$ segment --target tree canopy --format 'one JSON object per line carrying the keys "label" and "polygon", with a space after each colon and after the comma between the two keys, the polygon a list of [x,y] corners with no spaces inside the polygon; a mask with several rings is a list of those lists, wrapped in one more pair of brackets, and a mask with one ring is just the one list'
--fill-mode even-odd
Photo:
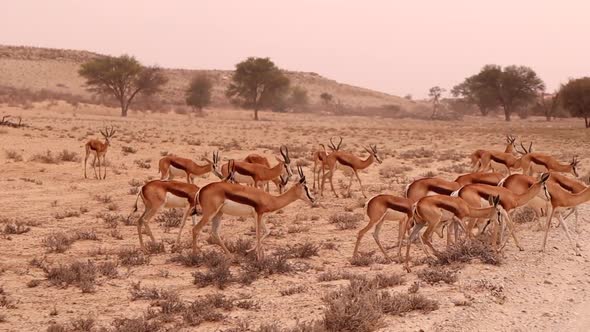
{"label": "tree canopy", "polygon": [[484,116],[491,110],[497,107],[502,107],[504,111],[506,121],[510,121],[511,115],[518,107],[524,106],[536,99],[539,94],[545,87],[543,82],[531,68],[524,66],[508,66],[503,68],[496,65],[485,65],[479,73],[465,79],[465,81],[453,88],[452,93],[456,96],[461,96],[478,106]]}
{"label": "tree canopy", "polygon": [[559,97],[564,108],[570,112],[572,116],[585,118],[585,128],[590,128],[590,76],[577,79],[572,79],[566,84],[562,86],[559,93]]}
{"label": "tree canopy", "polygon": [[254,119],[259,120],[258,111],[263,108],[273,107],[275,104],[284,102],[284,97],[288,90],[290,81],[276,65],[268,58],[261,58],[251,57],[235,65],[236,69],[226,92],[226,95],[231,98],[243,107],[254,109]]}
{"label": "tree canopy", "polygon": [[187,104],[202,113],[202,109],[210,104],[211,100],[211,91],[213,86],[213,82],[211,80],[207,75],[203,74],[196,74],[192,79],[186,91],[186,102]]}
{"label": "tree canopy", "polygon": [[82,64],[78,72],[80,76],[84,77],[89,90],[104,95],[110,95],[114,97],[119,101],[121,108],[121,116],[127,116],[129,106],[137,94],[151,95],[159,91],[162,86],[168,81],[161,70],[156,67],[146,67],[141,65],[133,56],[123,55],[119,57],[101,57],[94,59]]}

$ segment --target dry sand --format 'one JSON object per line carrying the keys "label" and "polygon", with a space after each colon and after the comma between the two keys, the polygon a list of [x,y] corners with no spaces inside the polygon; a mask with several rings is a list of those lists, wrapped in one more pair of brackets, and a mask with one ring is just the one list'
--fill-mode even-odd
{"label": "dry sand", "polygon": [[[0,114],[20,115],[32,127],[22,129],[0,128],[1,149],[22,154],[23,161],[9,160],[4,150],[0,154],[1,217],[36,223],[26,234],[0,236],[0,285],[13,308],[0,307],[0,331],[44,331],[52,322],[66,323],[75,318],[94,317],[100,326],[108,326],[116,318],[141,316],[150,305],[148,300],[131,301],[129,290],[133,282],[141,281],[143,286],[155,286],[176,291],[185,302],[202,295],[220,292],[230,297],[249,298],[260,305],[256,310],[233,308],[222,321],[184,330],[226,330],[245,320],[253,330],[263,323],[277,322],[284,326],[293,326],[295,322],[322,318],[322,295],[346,284],[346,280],[319,282],[317,277],[325,271],[336,270],[371,275],[378,273],[399,273],[405,276],[406,284],[389,289],[404,292],[418,279],[415,273],[426,266],[420,264],[407,276],[400,264],[373,264],[368,267],[352,266],[349,262],[357,231],[367,220],[350,230],[339,230],[329,222],[330,216],[346,210],[362,214],[364,201],[355,182],[352,197],[335,199],[328,191],[322,201],[326,208],[310,208],[302,202],[297,202],[277,213],[267,216],[272,233],[267,240],[265,250],[269,253],[285,245],[307,241],[320,245],[331,244],[335,249],[320,249],[319,256],[298,260],[312,267],[306,271],[262,278],[247,287],[234,282],[222,291],[210,286],[201,289],[192,284],[191,273],[197,269],[170,262],[170,244],[166,243],[166,253],[153,255],[149,264],[130,268],[119,266],[117,279],[101,278],[93,293],[82,293],[78,287],[59,288],[50,284],[41,269],[30,265],[31,259],[45,257],[52,266],[77,260],[115,261],[118,249],[138,246],[136,227],[118,224],[121,240],[112,237],[112,231],[97,215],[104,212],[127,215],[136,197],[130,193],[129,181],[157,178],[157,162],[164,152],[200,159],[202,155],[220,149],[223,158],[239,158],[255,151],[272,157],[280,144],[289,145],[294,160],[309,159],[313,148],[333,135],[344,136],[343,149],[366,156],[361,144],[377,144],[385,163],[369,167],[361,176],[370,196],[380,193],[400,194],[405,183],[430,172],[450,180],[467,168],[468,154],[476,148],[503,148],[504,134],[511,133],[526,142],[533,140],[535,150],[553,153],[565,161],[575,154],[580,156],[583,175],[590,169],[590,156],[587,150],[590,131],[582,129],[580,120],[565,120],[548,123],[540,120],[516,120],[508,125],[498,119],[469,118],[457,123],[262,113],[263,121],[253,122],[246,111],[217,111],[204,118],[156,114],[132,114],[126,119],[118,118],[116,110],[80,107],[77,111],[61,104],[48,109],[43,104],[26,111],[8,107],[0,108]],[[575,257],[562,230],[551,229],[546,254],[538,253],[543,235],[533,223],[518,224],[518,233],[525,251],[519,252],[512,243],[507,246],[503,265],[466,264],[460,271],[458,282],[451,284],[421,285],[420,293],[439,302],[440,309],[429,313],[411,312],[402,316],[385,316],[383,331],[590,331],[590,266],[588,262],[588,207],[583,205],[577,237],[582,247],[582,257]],[[84,179],[81,162],[42,163],[29,160],[35,155],[49,150],[56,154],[65,149],[83,154],[84,142],[94,137],[105,124],[117,126],[118,133],[107,155],[110,164],[106,180]],[[77,241],[64,253],[48,253],[43,241],[50,233],[62,231],[71,234],[80,229],[96,231],[99,241]],[[228,242],[240,237],[253,239],[253,221],[224,217],[221,233]],[[398,225],[385,224],[381,238],[393,256]],[[174,228],[169,232],[152,220],[151,225],[157,239],[174,240],[178,229]],[[55,215],[67,211],[79,211],[82,206],[89,210],[77,216],[57,220]],[[306,285],[303,292],[283,297],[280,292],[295,285]],[[337,189],[342,193],[348,180],[340,170],[335,177]],[[361,251],[373,251],[377,248],[369,233],[363,241]],[[115,205],[110,206],[95,199],[95,195],[110,196]],[[202,250],[218,250],[218,246],[207,244],[201,236]],[[216,179],[210,175],[196,180],[200,186]],[[467,298],[471,299],[469,306],[458,306],[452,303]],[[148,169],[140,168],[135,161],[142,159],[152,166]],[[137,148],[137,153],[123,154],[122,146]],[[413,260],[421,259],[424,253],[414,247]],[[33,278],[41,281],[37,287],[26,286]],[[294,225],[303,227],[302,232],[287,232]],[[444,248],[444,241],[436,238],[435,247]],[[388,170],[392,172],[391,178],[379,174]],[[307,166],[305,172],[311,180],[311,168]],[[186,230],[182,240],[189,241],[189,234]],[[417,154],[426,154],[426,158],[412,158]]]}

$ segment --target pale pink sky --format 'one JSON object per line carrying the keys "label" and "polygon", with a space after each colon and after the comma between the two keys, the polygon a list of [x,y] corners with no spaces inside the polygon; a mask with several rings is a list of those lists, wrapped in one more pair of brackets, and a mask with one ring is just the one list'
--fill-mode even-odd
{"label": "pale pink sky", "polygon": [[590,75],[590,0],[547,1],[543,0],[449,0],[445,1],[408,0],[404,1],[384,0],[347,1],[343,0],[208,0],[176,1],[106,0],[85,1],[67,0],[16,0],[3,2],[0,14],[0,43],[5,44],[80,49],[115,55],[126,53],[134,55],[144,63],[169,67],[223,69],[232,69],[235,63],[249,56],[268,56],[280,67],[291,70],[312,71],[339,81],[399,95],[410,93],[417,97],[423,97],[430,86],[439,85],[448,89],[487,63],[529,65],[545,80],[550,91],[570,77]]}

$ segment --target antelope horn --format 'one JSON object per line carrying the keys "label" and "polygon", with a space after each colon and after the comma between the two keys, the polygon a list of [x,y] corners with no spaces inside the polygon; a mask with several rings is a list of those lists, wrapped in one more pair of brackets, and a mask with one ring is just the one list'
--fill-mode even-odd
{"label": "antelope horn", "polygon": [[339,150],[343,140],[342,136],[339,136],[339,142],[336,148],[336,150]]}
{"label": "antelope horn", "polygon": [[533,142],[531,142],[528,149],[527,153],[531,153],[532,151],[532,146]]}

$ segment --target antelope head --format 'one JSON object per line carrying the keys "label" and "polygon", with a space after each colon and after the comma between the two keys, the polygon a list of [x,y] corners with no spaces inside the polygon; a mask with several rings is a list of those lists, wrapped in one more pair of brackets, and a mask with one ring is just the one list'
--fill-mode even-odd
{"label": "antelope head", "polygon": [[530,143],[528,149],[526,148],[522,142],[520,144],[523,150],[524,151],[519,151],[515,146],[515,149],[519,154],[524,155],[528,154],[532,152],[532,142]]}
{"label": "antelope head", "polygon": [[[298,198],[312,205],[314,204],[316,200],[309,189],[306,182],[306,178],[300,165],[296,167],[298,172],[299,178],[298,182],[294,185]],[[284,179],[281,175],[281,183],[286,183],[289,179]]]}
{"label": "antelope head", "polygon": [[365,147],[364,148],[367,152],[371,154],[380,165],[383,162],[381,158],[379,157],[376,145],[369,145],[369,148]]}
{"label": "antelope head", "polygon": [[110,145],[110,138],[112,138],[116,132],[113,126],[109,127],[105,127],[105,130],[100,130],[101,135],[105,138],[105,143],[106,145]]}
{"label": "antelope head", "polygon": [[506,137],[506,141],[510,146],[511,144],[513,148],[516,149],[516,143],[515,145],[516,139],[515,137],[511,135],[507,135]]}
{"label": "antelope head", "polygon": [[339,150],[342,143],[343,139],[340,135],[338,144],[334,144],[333,139],[333,137],[330,138],[330,144],[328,145],[331,150],[333,151],[337,151]]}
{"label": "antelope head", "polygon": [[291,161],[289,157],[288,149],[286,146],[282,145],[279,150],[283,158],[284,166],[287,176],[287,182],[293,174],[290,165]]}

